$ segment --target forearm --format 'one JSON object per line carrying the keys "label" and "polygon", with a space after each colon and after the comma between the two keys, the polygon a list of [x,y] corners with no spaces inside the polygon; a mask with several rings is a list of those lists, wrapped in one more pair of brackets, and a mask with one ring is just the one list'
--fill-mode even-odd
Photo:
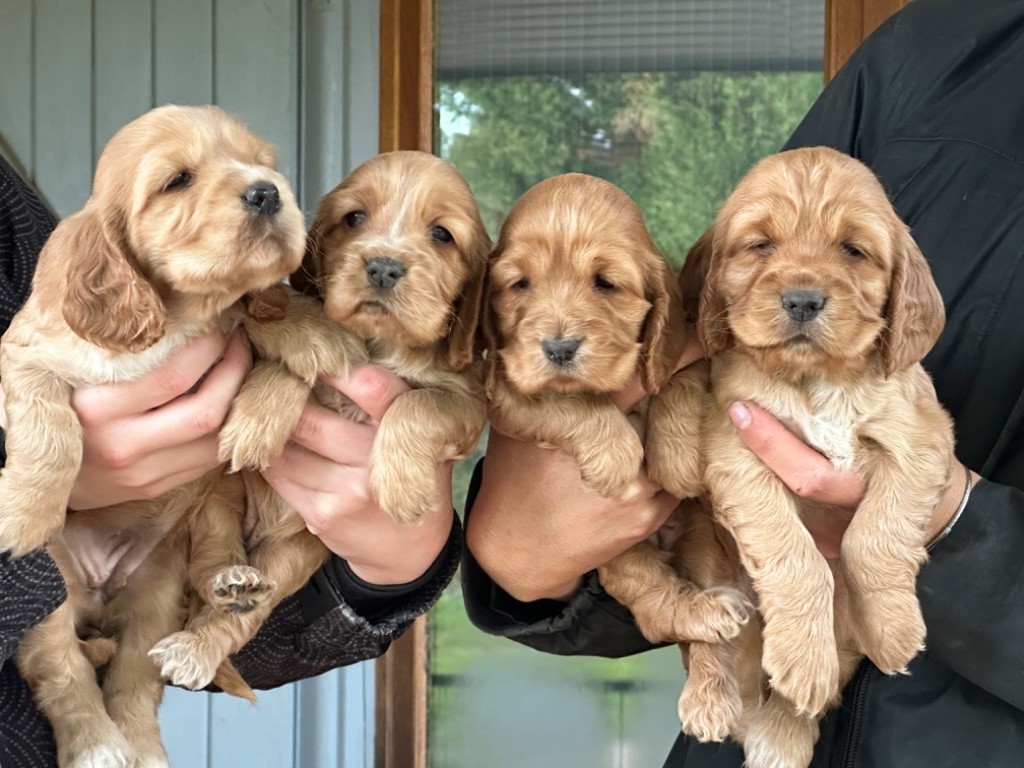
{"label": "forearm", "polygon": [[12,561],[5,555],[0,555],[0,665],[12,658],[19,643],[26,632],[60,605],[66,597],[65,585],[54,561],[44,551],[37,551]]}
{"label": "forearm", "polygon": [[449,538],[434,562],[419,578],[407,584],[380,587],[363,582],[338,558],[332,558],[319,570],[305,587],[280,605],[252,641],[232,658],[248,684],[258,688],[269,688],[320,674],[334,668],[378,657],[420,616],[432,607],[454,575],[462,550],[462,531],[456,517]]}
{"label": "forearm", "polygon": [[[600,585],[595,570],[572,579],[579,587],[564,600],[541,599],[529,601],[517,600],[498,584],[479,563],[467,546],[462,562],[462,590],[468,616],[477,627],[488,633],[506,637],[540,651],[564,655],[590,655],[618,657],[649,649],[653,646],[640,634],[628,610],[608,595]],[[475,469],[466,500],[466,523],[468,531],[472,526],[472,509],[479,493],[483,474],[483,461]]]}

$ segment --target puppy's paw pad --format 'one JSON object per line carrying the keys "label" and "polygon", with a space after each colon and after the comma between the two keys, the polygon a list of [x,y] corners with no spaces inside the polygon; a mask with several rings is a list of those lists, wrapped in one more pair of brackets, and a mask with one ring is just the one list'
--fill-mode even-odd
{"label": "puppy's paw pad", "polygon": [[193,690],[203,689],[210,684],[223,657],[214,653],[200,637],[190,632],[183,631],[175,633],[163,639],[147,653],[159,668],[164,679],[173,684]]}
{"label": "puppy's paw pad", "polygon": [[276,587],[274,582],[265,578],[259,570],[250,566],[234,565],[222,569],[212,578],[209,587],[211,606],[217,610],[238,613],[245,613],[253,610],[270,599]]}
{"label": "puppy's paw pad", "polygon": [[799,714],[813,717],[822,713],[830,701],[837,696],[839,688],[839,660],[832,633],[823,641],[796,643],[783,643],[766,634],[762,662],[764,671],[768,675],[770,686],[793,704]]}

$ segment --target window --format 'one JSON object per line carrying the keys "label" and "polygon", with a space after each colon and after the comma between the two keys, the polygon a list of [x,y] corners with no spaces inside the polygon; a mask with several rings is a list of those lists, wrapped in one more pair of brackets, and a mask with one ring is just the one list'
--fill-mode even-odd
{"label": "window", "polygon": [[[581,171],[606,178],[622,186],[641,206],[655,240],[676,268],[735,182],[755,161],[779,148],[822,89],[825,0],[436,0],[435,94],[437,118],[434,149],[467,176],[492,237],[515,199],[537,181],[560,172]],[[482,633],[468,623],[456,581],[432,614],[429,635],[429,765],[441,768],[513,767],[648,766],[661,764],[678,729],[675,706],[685,677],[677,648],[668,648],[620,660],[552,657]],[[454,496],[461,503],[475,458],[457,468]]]}

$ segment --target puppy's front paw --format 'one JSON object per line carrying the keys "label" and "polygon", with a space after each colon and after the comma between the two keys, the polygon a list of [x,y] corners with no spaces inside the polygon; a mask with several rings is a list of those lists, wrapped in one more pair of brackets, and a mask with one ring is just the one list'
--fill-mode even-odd
{"label": "puppy's front paw", "polygon": [[375,455],[370,465],[369,482],[371,492],[379,508],[398,522],[415,524],[422,521],[428,514],[439,509],[441,505],[441,493],[437,486],[437,470],[432,464],[429,470],[423,466],[417,466],[417,462],[404,460],[382,460],[381,455]]}
{"label": "puppy's front paw", "polygon": [[169,682],[193,690],[197,690],[207,687],[212,681],[223,656],[215,651],[204,639],[192,632],[182,631],[170,635],[159,642],[149,651],[148,655],[160,669],[162,677]]}
{"label": "puppy's front paw", "polygon": [[627,427],[627,432],[620,438],[599,446],[577,457],[583,482],[594,491],[604,497],[609,498],[623,495],[637,476],[643,456],[643,448],[636,434]]}
{"label": "puppy's front paw", "polygon": [[832,631],[823,637],[819,636],[780,637],[765,630],[762,663],[771,687],[794,705],[798,714],[813,717],[821,714],[827,706],[839,693],[839,658]]}
{"label": "puppy's front paw", "polygon": [[219,460],[228,464],[231,471],[236,472],[245,469],[263,470],[278,456],[282,453],[294,427],[294,423],[287,423],[266,413],[256,414],[247,412],[248,409],[236,403],[219,434]]}
{"label": "puppy's front paw", "polygon": [[222,568],[211,580],[209,587],[210,603],[214,609],[225,612],[244,613],[251,611],[269,600],[276,588],[276,584],[263,576],[259,570],[250,566],[235,565]]}
{"label": "puppy's front paw", "polygon": [[722,678],[702,680],[692,678],[687,680],[678,703],[678,714],[683,731],[702,742],[719,742],[736,733],[739,725],[742,708],[742,701],[737,687],[734,681]]}
{"label": "puppy's front paw", "polygon": [[898,589],[866,593],[860,596],[861,612],[861,624],[857,631],[861,641],[861,650],[885,675],[906,674],[908,665],[925,646],[926,629],[916,594]]}
{"label": "puppy's front paw", "polygon": [[[18,558],[43,547],[54,539],[62,530],[66,515],[66,499],[61,503],[50,501],[43,502],[37,507],[27,507],[22,499],[6,498],[0,502],[0,553],[9,553],[12,558]],[[5,485],[1,491],[12,492]]]}

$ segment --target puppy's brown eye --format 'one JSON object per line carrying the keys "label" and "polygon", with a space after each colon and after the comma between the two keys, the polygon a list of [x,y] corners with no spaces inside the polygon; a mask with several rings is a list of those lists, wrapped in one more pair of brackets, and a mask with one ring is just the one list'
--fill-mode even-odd
{"label": "puppy's brown eye", "polygon": [[844,242],[841,247],[846,254],[851,257],[857,259],[867,258],[865,252],[853,244]]}
{"label": "puppy's brown eye", "polygon": [[447,244],[453,242],[453,235],[445,228],[439,225],[431,228],[430,231],[430,237],[435,243],[442,244]]}
{"label": "puppy's brown eye", "polygon": [[530,282],[528,278],[524,277],[513,283],[511,287],[515,290],[519,291],[523,291],[527,290],[530,286]]}
{"label": "puppy's brown eye", "polygon": [[616,286],[604,277],[600,272],[594,275],[594,287],[600,291],[607,292],[615,290]]}
{"label": "puppy's brown eye", "polygon": [[763,256],[768,256],[772,251],[775,245],[769,240],[764,240],[756,243],[752,246],[753,250]]}
{"label": "puppy's brown eye", "polygon": [[345,224],[350,228],[355,229],[362,225],[367,220],[367,214],[363,211],[352,211],[344,217]]}
{"label": "puppy's brown eye", "polygon": [[192,181],[193,177],[189,171],[183,170],[175,176],[165,185],[164,190],[166,192],[185,187]]}

